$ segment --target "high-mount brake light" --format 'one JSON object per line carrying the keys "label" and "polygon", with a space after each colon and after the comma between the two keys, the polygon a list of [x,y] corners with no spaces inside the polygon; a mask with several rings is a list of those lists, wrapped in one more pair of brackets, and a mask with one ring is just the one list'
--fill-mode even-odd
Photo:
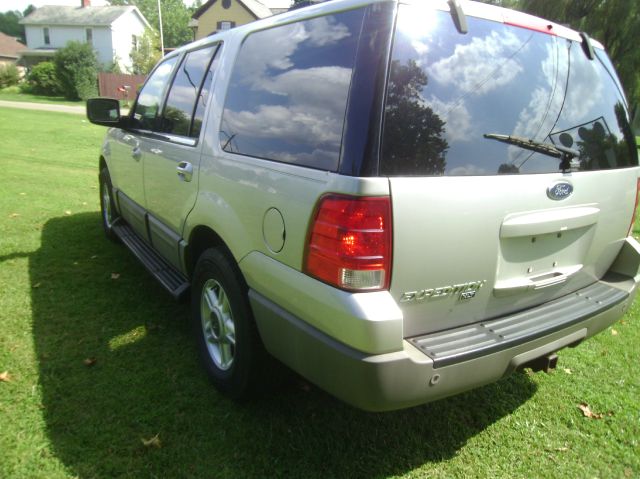
{"label": "high-mount brake light", "polygon": [[638,203],[640,198],[640,178],[637,179],[636,191],[636,195],[634,208],[630,224],[627,235],[628,236],[632,234],[633,229],[636,217],[638,207]]}
{"label": "high-mount brake light", "polygon": [[339,288],[351,291],[367,291],[388,289],[390,282],[392,227],[391,222],[391,206],[389,197],[358,197],[334,194],[330,194],[321,199],[310,229],[304,266],[305,273]]}
{"label": "high-mount brake light", "polygon": [[509,14],[504,17],[504,24],[527,29],[556,36],[557,35],[553,28],[555,28],[553,24],[540,18],[526,14],[515,12],[509,12]]}

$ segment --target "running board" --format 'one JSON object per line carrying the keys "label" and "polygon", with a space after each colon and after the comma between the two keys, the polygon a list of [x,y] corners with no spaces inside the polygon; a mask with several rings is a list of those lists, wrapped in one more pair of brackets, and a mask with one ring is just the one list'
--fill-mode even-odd
{"label": "running board", "polygon": [[167,262],[149,245],[142,240],[133,230],[128,224],[123,221],[119,220],[112,226],[114,232],[124,244],[138,259],[146,268],[169,292],[176,299],[181,299],[188,290],[190,285],[188,279],[174,267]]}

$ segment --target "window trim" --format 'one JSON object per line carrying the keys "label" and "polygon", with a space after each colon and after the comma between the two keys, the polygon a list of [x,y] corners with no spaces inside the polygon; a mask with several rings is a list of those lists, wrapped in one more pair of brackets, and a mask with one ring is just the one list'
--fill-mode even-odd
{"label": "window trim", "polygon": [[[223,41],[217,41],[190,49],[165,58],[157,64],[149,74],[145,82],[141,88],[129,112],[128,118],[131,125],[134,124],[134,115],[140,94],[145,87],[152,76],[161,64],[173,58],[177,58],[177,62],[173,69],[161,96],[161,105],[158,111],[158,116],[163,117],[169,92],[179,68],[188,53],[199,50],[212,47],[216,47],[207,66],[207,71],[212,63],[221,53],[224,43]],[[196,147],[204,130],[203,128],[197,138],[176,135],[138,128],[132,126],[126,129],[138,135],[156,140],[177,144],[190,147]],[[194,110],[192,114],[191,123],[193,120]],[[192,123],[190,125],[190,132],[192,127]],[[195,103],[194,108],[198,105]],[[201,91],[202,83],[199,91]]]}
{"label": "window trim", "polygon": [[[161,119],[164,120],[164,114],[169,95],[173,86],[175,79],[180,68],[186,60],[188,55],[193,52],[213,47],[214,49],[206,67],[207,73],[213,62],[217,57],[221,49],[223,42],[219,41],[188,50],[181,53],[181,58],[172,74],[168,83],[169,87],[165,91],[163,95],[163,102],[159,110]],[[181,135],[177,135],[170,133],[156,132],[160,135],[167,136],[167,141],[183,144],[190,146],[197,146],[203,130],[202,128],[197,138]],[[189,134],[193,127],[194,116],[197,106],[197,102],[195,102],[191,114],[191,119],[189,127]],[[206,73],[198,89],[198,96],[201,93]],[[194,140],[192,145],[190,141],[184,140]],[[179,142],[177,139],[181,139]]]}

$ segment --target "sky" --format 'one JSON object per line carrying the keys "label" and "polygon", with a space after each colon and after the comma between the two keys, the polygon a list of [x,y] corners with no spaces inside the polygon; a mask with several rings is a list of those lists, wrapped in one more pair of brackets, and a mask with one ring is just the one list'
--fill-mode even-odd
{"label": "sky", "polygon": [[[82,0],[0,0],[0,12],[15,10],[22,12],[27,8],[30,3],[37,7],[45,5],[57,5],[80,6]],[[91,4],[94,6],[99,6],[108,4],[107,0],[91,0]],[[192,0],[185,0],[185,4],[189,5],[194,2]]]}

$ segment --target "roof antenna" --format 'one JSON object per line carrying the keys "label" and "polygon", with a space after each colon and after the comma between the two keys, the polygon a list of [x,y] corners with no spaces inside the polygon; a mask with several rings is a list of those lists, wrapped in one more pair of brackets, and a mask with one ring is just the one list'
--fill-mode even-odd
{"label": "roof antenna", "polygon": [[455,25],[458,32],[465,35],[468,31],[466,16],[463,11],[458,0],[448,0],[448,4],[450,8],[450,13]]}
{"label": "roof antenna", "polygon": [[595,57],[594,49],[589,36],[584,32],[580,32],[580,36],[582,40],[581,44],[584,51],[589,60],[593,60]]}

